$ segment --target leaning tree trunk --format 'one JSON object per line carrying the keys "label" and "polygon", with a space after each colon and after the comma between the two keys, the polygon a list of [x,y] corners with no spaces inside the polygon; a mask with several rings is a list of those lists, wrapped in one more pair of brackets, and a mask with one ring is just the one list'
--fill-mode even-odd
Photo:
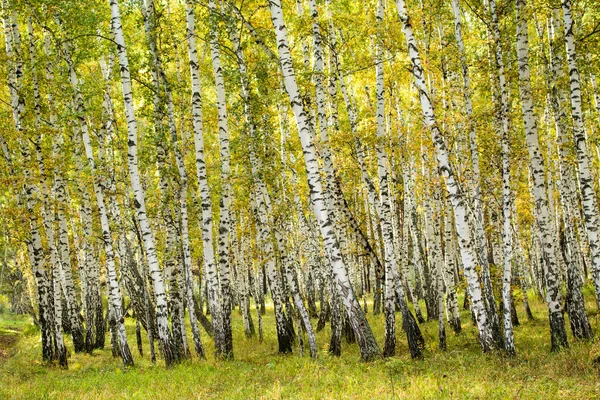
{"label": "leaning tree trunk", "polygon": [[90,139],[89,133],[87,129],[81,129],[82,136],[88,163],[94,178],[94,189],[101,222],[102,236],[104,244],[107,270],[108,292],[114,318],[116,322],[119,342],[119,347],[124,364],[128,366],[133,364],[133,360],[127,339],[121,302],[121,296],[114,259],[114,255],[112,243],[112,236],[104,199],[104,191],[101,178],[97,171]]}
{"label": "leaning tree trunk", "polygon": [[[467,63],[465,47],[462,34],[462,24],[461,11],[459,0],[453,0],[452,5],[454,15],[455,37],[459,52],[463,81],[463,92],[465,104],[465,112],[467,120],[467,126],[472,168],[471,185],[473,201],[473,216],[475,220],[475,234],[477,250],[482,269],[484,291],[489,310],[490,316],[492,319],[492,327],[495,336],[499,336],[499,324],[497,320],[495,301],[491,284],[489,259],[490,259],[485,231],[484,220],[483,201],[481,189],[481,176],[479,160],[479,151],[477,145],[477,137],[474,120],[472,98],[469,69]],[[469,297],[465,294],[465,300]]]}
{"label": "leaning tree trunk", "polygon": [[473,198],[474,216],[476,224],[476,243],[480,261],[483,268],[489,272],[488,250],[484,224],[483,202],[481,190],[481,178],[479,160],[479,153],[477,145],[477,136],[474,121],[471,89],[469,69],[466,58],[466,53],[462,33],[462,29],[461,12],[459,0],[452,0],[452,6],[454,15],[455,37],[458,47],[463,79],[463,92],[465,104],[465,112],[467,120],[467,128],[469,137],[472,171],[471,183],[473,194]]}
{"label": "leaning tree trunk", "polygon": [[298,128],[298,132],[302,145],[308,178],[308,184],[314,212],[322,235],[332,268],[337,290],[341,297],[350,321],[358,340],[361,352],[361,357],[365,360],[372,360],[380,356],[380,350],[369,325],[351,286],[341,253],[340,247],[331,223],[331,219],[324,200],[319,166],[313,141],[310,135],[310,129],[307,115],[300,97],[289,47],[288,37],[280,0],[274,0],[269,3],[272,20],[276,36],[278,51],[285,85],[295,117]]}
{"label": "leaning tree trunk", "polygon": [[[377,254],[352,214],[344,197],[339,179],[337,178],[330,146],[327,125],[331,127],[335,132],[339,131],[337,109],[337,88],[338,80],[350,120],[351,128],[355,141],[358,150],[363,150],[357,137],[356,112],[350,101],[343,76],[341,71],[337,54],[335,28],[329,14],[329,43],[330,49],[329,61],[330,77],[328,87],[328,92],[331,109],[329,122],[325,124],[326,114],[324,105],[325,101],[322,86],[323,67],[322,62],[322,40],[320,28],[318,21],[318,12],[314,0],[310,2],[313,19],[313,30],[315,53],[315,80],[318,117],[320,132],[322,158],[326,177],[325,194],[328,205],[333,211],[336,230],[341,246],[345,235],[341,230],[341,213],[346,218],[354,235],[367,253],[375,266],[377,282],[382,283],[384,271],[383,266]],[[369,192],[369,200],[372,204],[376,196],[374,188],[364,166],[362,152],[357,152],[362,177]]]}
{"label": "leaning tree trunk", "polygon": [[480,281],[476,270],[477,258],[472,243],[472,233],[468,221],[467,205],[460,189],[449,160],[449,156],[445,141],[437,124],[436,118],[426,82],[424,78],[424,72],[413,31],[404,0],[397,0],[396,3],[403,28],[412,65],[412,73],[418,90],[425,124],[430,130],[436,148],[437,162],[440,173],[445,179],[446,186],[454,209],[456,230],[458,237],[465,274],[467,280],[472,309],[474,313],[479,332],[480,343],[484,352],[490,351],[497,347],[493,336],[488,313],[485,306],[480,285]]}
{"label": "leaning tree trunk", "polygon": [[[79,188],[82,199],[80,211],[84,231],[83,244],[83,254],[85,265],[83,268],[87,275],[85,285],[85,296],[89,303],[86,308],[86,320],[88,332],[93,332],[92,328],[96,319],[100,317],[97,313],[102,314],[101,300],[100,295],[98,261],[95,256],[90,242],[93,236],[92,221],[92,213],[91,202],[88,191],[84,184],[80,181]],[[75,127],[76,135],[76,141],[79,145],[76,154],[76,163],[78,171],[82,172],[84,155],[81,154],[80,147],[79,134],[84,136],[89,134],[89,128],[84,114],[85,108],[83,98],[79,86],[79,82],[71,54],[71,50],[69,45],[65,42],[64,47],[64,53],[69,69],[69,79],[74,92],[73,102],[77,121]],[[91,353],[92,348],[98,342],[98,338],[93,344],[86,336],[86,345]],[[61,177],[57,182],[61,182],[59,189],[64,192],[64,184]],[[54,153],[55,157],[60,157],[60,149],[55,148]],[[105,333],[100,329],[97,329],[101,335]],[[124,359],[126,366],[128,362]],[[75,318],[79,319],[78,314]]]}
{"label": "leaning tree trunk", "polygon": [[576,184],[575,171],[570,150],[573,144],[569,138],[567,132],[570,128],[567,120],[566,103],[566,91],[563,87],[564,75],[560,47],[556,37],[560,23],[560,9],[553,9],[549,23],[550,61],[546,63],[545,71],[548,96],[555,122],[559,158],[559,188],[565,235],[565,253],[567,266],[567,283],[566,306],[572,331],[575,338],[589,338],[591,334],[591,329],[585,309],[585,304],[582,291],[582,279],[581,264],[583,260],[580,244],[576,232],[582,232]]}

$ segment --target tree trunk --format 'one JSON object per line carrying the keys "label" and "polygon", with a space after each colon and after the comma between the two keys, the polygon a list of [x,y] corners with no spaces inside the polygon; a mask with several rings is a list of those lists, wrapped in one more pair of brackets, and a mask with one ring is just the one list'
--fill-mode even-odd
{"label": "tree trunk", "polygon": [[111,12],[111,26],[115,39],[119,59],[124,105],[127,123],[128,141],[128,166],[131,184],[134,195],[134,203],[136,210],[136,216],[141,230],[146,256],[156,298],[156,313],[158,336],[161,343],[161,348],[166,364],[170,365],[175,361],[175,357],[171,334],[168,324],[168,310],[166,293],[164,281],[158,260],[154,235],[151,229],[146,212],[145,195],[140,178],[137,151],[137,123],[134,110],[133,97],[127,52],[122,29],[118,0],[110,0]]}
{"label": "tree trunk", "polygon": [[301,101],[291,57],[286,26],[284,21],[280,0],[274,0],[269,3],[271,13],[271,17],[276,35],[278,52],[283,73],[283,79],[295,117],[303,150],[308,179],[309,189],[313,207],[331,264],[336,286],[358,340],[361,351],[361,357],[365,360],[372,360],[380,356],[380,351],[370,327],[360,306],[349,281],[347,271],[341,256],[340,246],[332,226],[332,221],[327,209],[323,196],[323,189],[314,144],[312,140],[306,112]]}
{"label": "tree trunk", "polygon": [[102,232],[106,258],[109,299],[112,307],[113,317],[116,322],[119,342],[119,347],[124,365],[128,366],[133,364],[133,358],[128,343],[125,329],[123,313],[121,306],[121,294],[118,282],[114,259],[114,255],[112,243],[112,236],[109,222],[104,200],[104,190],[101,179],[97,172],[90,139],[87,128],[81,131],[89,166],[94,176],[94,189],[96,197],[96,201],[100,216]]}
{"label": "tree trunk", "polygon": [[209,13],[209,33],[212,64],[216,87],[218,116],[218,127],[220,147],[221,177],[222,190],[220,204],[219,238],[218,242],[219,250],[219,279],[221,287],[221,313],[222,337],[219,344],[215,340],[217,357],[227,359],[233,359],[233,350],[231,318],[230,260],[229,255],[230,242],[229,235],[231,223],[230,208],[232,188],[229,175],[231,170],[230,161],[229,130],[227,120],[226,98],[223,74],[220,58],[220,52],[217,25],[217,8],[213,0],[208,0]]}
{"label": "tree trunk", "polygon": [[[32,271],[36,279],[38,295],[39,324],[41,328],[42,354],[44,360],[49,361],[54,358],[53,350],[50,299],[51,292],[50,281],[44,265],[44,251],[36,217],[34,195],[36,188],[31,182],[31,170],[26,166],[23,171],[25,176],[24,192],[30,230],[29,246],[32,264]],[[21,94],[23,70],[22,62],[19,57],[18,52],[19,40],[18,26],[9,19],[10,11],[8,0],[3,0],[2,6],[4,15],[3,22],[5,33],[5,40],[6,52],[9,59],[9,69],[8,73],[11,105],[14,125],[18,135],[21,152],[26,163],[31,162],[31,155],[28,142],[24,139],[25,127],[22,120],[25,104]]]}
{"label": "tree trunk", "polygon": [[573,122],[573,129],[579,175],[579,181],[582,199],[582,208],[592,262],[592,278],[596,292],[597,301],[600,305],[600,229],[598,205],[594,188],[594,182],[590,168],[588,148],[582,112],[581,95],[581,82],[579,70],[577,64],[577,55],[574,32],[574,21],[572,15],[571,0],[562,0],[562,5],[568,69],[569,73],[571,108],[571,114]]}
{"label": "tree trunk", "polygon": [[412,73],[418,90],[425,124],[430,130],[436,149],[438,167],[445,180],[447,190],[454,209],[456,230],[459,238],[459,243],[473,311],[474,311],[479,332],[480,343],[484,352],[494,349],[497,345],[493,337],[488,313],[486,309],[481,290],[479,278],[476,269],[477,259],[471,240],[472,235],[468,220],[466,204],[454,175],[453,169],[450,165],[448,151],[443,137],[437,123],[433,107],[429,95],[429,91],[424,78],[424,73],[412,27],[408,16],[404,0],[397,0],[396,3],[403,28],[412,65]]}

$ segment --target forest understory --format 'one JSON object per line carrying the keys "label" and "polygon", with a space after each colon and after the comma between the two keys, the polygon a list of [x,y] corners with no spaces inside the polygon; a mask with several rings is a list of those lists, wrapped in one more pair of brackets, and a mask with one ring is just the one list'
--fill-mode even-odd
{"label": "forest understory", "polygon": [[[328,324],[318,335],[319,357],[314,360],[300,354],[296,343],[293,355],[277,355],[277,340],[271,302],[266,306],[264,341],[260,343],[257,337],[247,340],[243,335],[243,323],[238,311],[232,315],[236,361],[227,361],[191,359],[168,369],[152,363],[148,355],[141,357],[136,353],[136,367],[124,368],[120,359],[112,357],[109,347],[91,354],[75,354],[69,339],[70,369],[65,371],[57,366],[47,366],[39,360],[40,345],[39,334],[28,317],[0,313],[0,353],[7,335],[17,336],[19,340],[8,349],[8,357],[0,355],[0,399],[169,399],[178,398],[201,399],[513,399],[594,399],[600,391],[600,367],[592,361],[600,354],[600,342],[575,342],[567,349],[552,353],[547,338],[548,312],[539,298],[532,296],[531,307],[536,319],[530,322],[520,304],[516,307],[520,325],[514,330],[519,358],[508,358],[500,354],[482,354],[477,344],[476,331],[466,310],[460,313],[465,322],[463,332],[448,335],[448,352],[441,352],[436,345],[437,330],[436,321],[425,322],[421,327],[427,344],[423,360],[412,360],[405,340],[398,340],[396,357],[369,363],[359,362],[360,354],[356,344],[342,342],[343,350],[340,358],[327,354],[331,330]],[[378,339],[382,341],[384,334],[383,315],[368,313],[368,318]],[[594,311],[589,317],[594,330],[600,329],[600,316]],[[135,338],[135,323],[127,318],[126,325],[129,338]],[[212,355],[213,345],[207,341],[206,351]],[[594,299],[588,295],[586,299],[591,309]],[[143,339],[143,349],[148,350],[148,342]],[[367,304],[371,311],[372,298]]]}

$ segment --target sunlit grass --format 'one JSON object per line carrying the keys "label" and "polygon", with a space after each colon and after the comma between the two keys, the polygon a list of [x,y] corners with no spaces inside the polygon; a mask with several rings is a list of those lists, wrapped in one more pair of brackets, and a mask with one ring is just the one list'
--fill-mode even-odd
{"label": "sunlit grass", "polygon": [[[271,307],[263,318],[265,342],[244,338],[241,318],[237,311],[233,313],[235,362],[214,361],[212,341],[204,333],[203,341],[208,357],[207,361],[193,359],[167,369],[161,360],[154,366],[149,359],[147,342],[144,342],[144,358],[140,357],[135,346],[135,323],[127,319],[127,328],[136,366],[126,370],[119,359],[112,358],[109,346],[92,355],[71,353],[68,371],[42,363],[39,334],[32,334],[30,318],[0,314],[0,336],[6,330],[26,332],[14,348],[14,357],[0,361],[0,399],[17,398],[96,399],[101,398],[155,399],[192,398],[262,399],[285,398],[406,398],[410,399],[471,398],[560,398],[591,399],[600,396],[600,375],[590,356],[591,343],[571,342],[570,349],[551,354],[546,310],[543,302],[531,296],[531,305],[537,321],[528,322],[521,306],[517,304],[521,325],[515,329],[517,357],[511,360],[496,354],[483,355],[478,345],[476,332],[466,311],[461,313],[464,330],[459,336],[453,335],[448,327],[448,352],[440,352],[437,347],[437,322],[429,322],[421,325],[427,344],[423,361],[411,361],[398,317],[398,334],[397,357],[370,363],[360,362],[357,344],[344,344],[341,358],[330,357],[327,353],[330,332],[329,326],[318,334],[319,358],[311,361],[306,354],[300,357],[297,347],[294,355],[278,356],[274,320]],[[368,317],[379,341],[383,343],[383,316],[369,313]],[[598,315],[590,313],[590,321],[596,332],[600,325]],[[588,310],[594,310],[592,298],[588,296]]]}

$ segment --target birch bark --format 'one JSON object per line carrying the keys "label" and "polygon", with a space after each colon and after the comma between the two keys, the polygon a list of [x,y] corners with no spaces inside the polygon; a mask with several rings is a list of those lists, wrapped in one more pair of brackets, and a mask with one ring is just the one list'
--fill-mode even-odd
{"label": "birch bark", "polygon": [[196,34],[194,4],[193,0],[186,0],[186,32],[188,47],[188,54],[192,87],[192,118],[194,139],[196,170],[200,196],[203,249],[207,294],[209,310],[212,315],[213,330],[215,337],[215,343],[220,343],[222,335],[220,304],[220,293],[217,268],[215,263],[213,229],[212,206],[208,181],[205,154],[205,145],[204,141],[200,73],[196,44]]}
{"label": "birch bark", "polygon": [[529,42],[527,30],[526,7],[525,0],[516,0],[517,20],[517,47],[519,78],[519,85],[526,138],[529,155],[531,172],[533,180],[533,187],[539,232],[545,259],[547,263],[546,280],[546,300],[549,310],[552,345],[554,350],[567,345],[566,332],[564,326],[564,320],[556,255],[554,227],[551,220],[544,161],[542,157],[538,136],[537,117],[534,110],[531,85],[529,63]]}
{"label": "birch bark", "polygon": [[351,324],[358,339],[361,355],[364,360],[372,360],[380,356],[380,350],[375,340],[374,336],[351,286],[341,254],[339,243],[332,226],[332,221],[327,209],[324,199],[319,167],[316,156],[315,147],[311,137],[308,117],[302,103],[299,93],[289,47],[288,37],[280,0],[270,0],[269,5],[277,42],[277,46],[285,85],[295,117],[303,150],[308,179],[310,194],[314,210],[331,264],[336,287],[344,305]]}
{"label": "birch bark", "polygon": [[582,199],[582,209],[592,261],[592,276],[596,293],[597,301],[600,302],[600,229],[598,205],[595,194],[593,177],[590,168],[589,156],[582,111],[581,96],[581,80],[577,62],[577,54],[574,31],[574,23],[572,12],[571,0],[563,0],[561,5],[563,13],[564,29],[570,85],[571,114],[573,122],[573,128],[579,176],[579,183]]}
{"label": "birch bark", "polygon": [[21,94],[23,69],[19,54],[19,49],[13,35],[18,35],[18,26],[10,21],[10,9],[8,0],[2,0],[3,23],[5,32],[5,43],[6,53],[9,59],[9,68],[8,75],[11,107],[14,125],[18,135],[21,152],[26,163],[23,171],[25,179],[23,190],[25,195],[25,202],[29,218],[30,236],[28,245],[30,249],[33,273],[36,279],[38,296],[38,316],[41,328],[42,350],[43,359],[49,361],[54,358],[52,339],[50,296],[52,292],[51,282],[44,264],[44,251],[38,223],[35,217],[35,202],[34,195],[36,188],[32,182],[31,171],[27,165],[31,160],[31,155],[28,143],[22,139],[26,130],[22,120],[25,104]]}
{"label": "birch bark", "polygon": [[171,334],[168,324],[168,310],[166,293],[164,281],[158,260],[155,244],[155,238],[150,226],[146,212],[145,194],[141,182],[138,164],[138,151],[137,146],[138,138],[137,123],[135,115],[128,57],[122,27],[118,0],[110,0],[111,16],[111,26],[117,47],[119,61],[124,104],[127,124],[128,140],[128,166],[131,184],[134,195],[134,205],[136,209],[136,216],[141,229],[146,256],[156,298],[156,313],[158,336],[161,344],[161,348],[166,364],[170,365],[175,361],[175,357]]}
{"label": "birch bark", "polygon": [[479,332],[480,343],[484,353],[498,347],[493,337],[488,313],[486,309],[481,290],[479,278],[476,271],[477,258],[472,243],[472,233],[468,221],[467,209],[463,195],[455,178],[453,169],[450,164],[448,152],[445,141],[438,126],[426,82],[424,78],[424,73],[410,19],[407,13],[406,5],[404,0],[397,0],[396,4],[406,40],[412,67],[412,72],[419,94],[425,125],[430,129],[433,142],[436,148],[436,156],[439,170],[445,181],[447,190],[454,209],[456,230],[459,238],[459,242],[463,264],[471,298],[471,302]]}
{"label": "birch bark", "polygon": [[230,242],[229,233],[231,224],[230,207],[232,189],[230,179],[231,168],[230,161],[229,129],[227,120],[228,116],[227,112],[225,87],[222,69],[218,34],[217,17],[218,10],[213,0],[208,0],[208,6],[210,13],[209,27],[210,49],[217,95],[218,125],[220,147],[221,169],[221,181],[222,189],[220,205],[219,238],[218,242],[219,250],[219,277],[221,288],[221,326],[223,331],[221,341],[218,345],[217,355],[225,359],[233,359],[233,347],[231,325],[230,261],[229,254]]}

